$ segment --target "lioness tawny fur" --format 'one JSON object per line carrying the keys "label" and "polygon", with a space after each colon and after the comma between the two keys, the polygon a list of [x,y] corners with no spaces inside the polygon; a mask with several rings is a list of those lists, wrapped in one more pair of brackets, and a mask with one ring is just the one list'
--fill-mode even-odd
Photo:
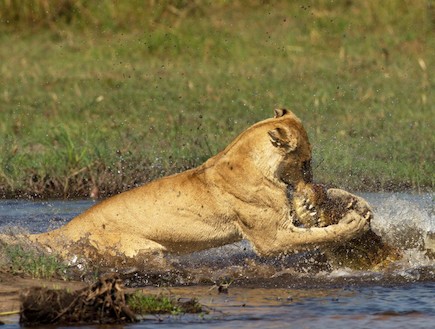
{"label": "lioness tawny fur", "polygon": [[325,227],[305,229],[292,225],[289,215],[292,211],[292,204],[287,198],[287,186],[296,186],[300,181],[311,181],[311,148],[307,134],[300,120],[291,111],[280,109],[275,111],[275,117],[255,124],[243,132],[224,150],[198,167],[181,173],[160,179],[102,201],[60,228],[47,233],[30,235],[30,239],[63,254],[68,254],[68,245],[85,238],[101,254],[121,253],[129,257],[142,253],[158,251],[176,253],[186,253],[227,244],[244,239],[249,240],[259,255],[274,255],[297,249],[303,249],[351,239],[367,229],[368,221],[356,212],[350,211],[336,224]]}

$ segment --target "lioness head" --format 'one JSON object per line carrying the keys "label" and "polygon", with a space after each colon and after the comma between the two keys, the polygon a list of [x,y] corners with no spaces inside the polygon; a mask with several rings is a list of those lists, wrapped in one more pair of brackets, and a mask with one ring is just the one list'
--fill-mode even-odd
{"label": "lioness head", "polygon": [[284,109],[275,109],[276,128],[268,131],[271,143],[282,156],[282,160],[277,169],[276,174],[279,179],[289,185],[295,187],[300,181],[308,182],[312,182],[311,155],[311,146],[309,142],[308,136],[301,122],[291,111]]}

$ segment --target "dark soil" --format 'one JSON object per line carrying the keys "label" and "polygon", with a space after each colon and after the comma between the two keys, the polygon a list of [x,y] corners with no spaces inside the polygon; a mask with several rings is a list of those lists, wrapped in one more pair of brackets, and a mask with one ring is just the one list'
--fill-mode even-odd
{"label": "dark soil", "polygon": [[24,325],[57,324],[67,324],[76,323],[80,324],[99,323],[118,323],[133,322],[137,321],[135,314],[130,310],[125,301],[125,296],[122,282],[117,275],[110,275],[101,278],[95,283],[88,288],[71,292],[67,290],[59,290],[43,288],[31,288],[24,292],[21,297],[21,304],[20,323]]}

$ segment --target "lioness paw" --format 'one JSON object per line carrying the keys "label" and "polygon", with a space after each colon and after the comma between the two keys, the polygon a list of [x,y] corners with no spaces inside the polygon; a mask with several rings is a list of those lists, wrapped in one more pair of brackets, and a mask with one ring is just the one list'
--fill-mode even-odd
{"label": "lioness paw", "polygon": [[369,228],[369,222],[368,218],[365,217],[354,211],[350,211],[349,213],[345,215],[343,219],[341,220],[340,221],[338,225],[343,225],[345,228],[345,230],[349,230],[349,233],[353,235],[358,232],[362,232]]}

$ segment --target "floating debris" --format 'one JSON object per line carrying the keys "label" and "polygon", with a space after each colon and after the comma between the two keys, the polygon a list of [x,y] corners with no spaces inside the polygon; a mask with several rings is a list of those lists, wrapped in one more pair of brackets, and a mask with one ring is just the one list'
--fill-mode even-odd
{"label": "floating debris", "polygon": [[137,322],[136,315],[130,310],[126,303],[123,284],[119,277],[115,275],[108,275],[102,277],[95,283],[91,286],[78,291],[56,290],[44,288],[32,288],[26,291],[21,297],[21,304],[20,323],[24,325],[57,324],[69,324],[74,323],[78,324],[101,323],[99,324]]}
{"label": "floating debris", "polygon": [[208,313],[196,299],[178,300],[171,297],[145,295],[140,290],[130,294],[124,293],[124,285],[118,274],[109,274],[99,278],[99,280],[90,287],[75,291],[61,290],[42,288],[31,288],[24,292],[21,297],[20,323],[25,326],[47,324],[108,324],[137,322],[147,314],[161,314]]}

